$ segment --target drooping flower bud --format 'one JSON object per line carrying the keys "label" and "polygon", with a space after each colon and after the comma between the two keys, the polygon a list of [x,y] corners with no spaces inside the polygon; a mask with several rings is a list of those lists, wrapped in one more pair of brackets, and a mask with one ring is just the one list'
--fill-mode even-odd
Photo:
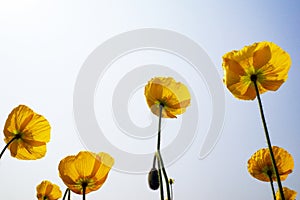
{"label": "drooping flower bud", "polygon": [[149,173],[148,176],[148,181],[149,187],[153,190],[157,190],[159,187],[159,177],[158,170],[156,168],[152,168]]}

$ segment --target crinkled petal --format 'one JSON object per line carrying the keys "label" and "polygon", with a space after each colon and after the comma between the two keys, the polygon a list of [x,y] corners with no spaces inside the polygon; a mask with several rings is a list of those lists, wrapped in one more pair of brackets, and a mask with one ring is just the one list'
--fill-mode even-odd
{"label": "crinkled petal", "polygon": [[262,67],[264,66],[270,61],[271,57],[271,52],[269,44],[265,42],[263,42],[258,44],[257,49],[253,54],[253,65],[256,70],[258,70]]}
{"label": "crinkled petal", "polygon": [[24,142],[20,139],[18,139],[10,144],[8,148],[10,150],[11,154],[11,156],[21,160],[34,160],[39,159],[45,156],[47,149],[46,151],[46,146],[44,142],[44,144],[40,144],[37,146],[32,146]]}
{"label": "crinkled petal", "polygon": [[83,178],[90,177],[93,172],[96,160],[96,154],[90,152],[84,151],[78,153],[74,161],[74,164],[76,169],[79,176],[79,177]]}
{"label": "crinkled petal", "polygon": [[76,169],[74,164],[75,158],[75,156],[68,156],[66,157],[60,161],[58,168],[59,170],[59,174],[64,183],[68,186],[76,184],[76,182],[80,177]]}
{"label": "crinkled petal", "polygon": [[260,94],[270,90],[275,91],[286,81],[288,74],[289,69],[291,65],[291,60],[289,54],[287,53],[274,43],[270,42],[258,42],[260,43],[255,43],[249,46],[246,46],[242,49],[238,51],[235,50],[224,55],[222,64],[224,72],[224,83],[230,91],[234,96],[240,99],[247,100],[252,100],[256,97],[256,92],[254,97],[253,95],[253,90],[247,87],[251,87],[250,83],[252,75],[257,76],[257,83]]}
{"label": "crinkled petal", "polygon": [[99,161],[100,159],[100,165],[99,169],[95,172],[95,176],[97,180],[100,180],[108,174],[114,163],[114,159],[108,154],[104,152],[99,152],[98,155],[99,160],[96,161]]}
{"label": "crinkled petal", "polygon": [[187,107],[190,105],[190,94],[187,87],[183,84],[175,81],[172,77],[156,77],[151,79],[145,87],[145,91],[144,91],[147,103],[153,114],[159,116],[160,104],[164,105],[163,106],[162,117],[171,118],[176,118],[176,116],[185,112]]}
{"label": "crinkled petal", "polygon": [[59,173],[62,180],[67,185],[70,190],[78,194],[82,194],[83,190],[82,189],[82,183],[86,183],[87,185],[86,189],[86,193],[99,189],[105,181],[108,173],[112,166],[114,161],[110,155],[106,153],[102,153],[96,154],[91,152],[85,151],[81,151],[75,156],[69,156],[60,161],[59,168]]}
{"label": "crinkled petal", "polygon": [[[255,178],[262,181],[269,182],[270,180],[267,173],[269,171],[273,172],[272,173],[272,179],[276,182],[276,178],[271,159],[270,153],[268,148],[264,148],[266,149],[261,149],[254,153],[248,161],[248,170],[251,175]],[[287,151],[282,148],[275,146],[272,147],[279,175],[281,180],[284,181],[287,177],[293,170],[294,166],[294,162],[293,158]]]}
{"label": "crinkled petal", "polygon": [[28,107],[24,105],[19,105],[18,107],[14,108],[7,118],[4,129],[5,141],[7,143],[9,142],[17,136],[19,137],[7,148],[11,151],[11,155],[19,159],[28,160],[32,160],[39,159],[45,156],[46,152],[46,144],[50,139],[50,130],[51,128],[49,123],[42,115],[36,114],[33,110]]}

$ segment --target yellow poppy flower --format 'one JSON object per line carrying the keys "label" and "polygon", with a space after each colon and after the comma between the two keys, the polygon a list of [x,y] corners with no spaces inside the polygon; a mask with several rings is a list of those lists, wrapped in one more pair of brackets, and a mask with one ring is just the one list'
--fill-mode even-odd
{"label": "yellow poppy flower", "polygon": [[256,93],[253,81],[255,78],[258,88],[260,94],[270,90],[275,91],[286,81],[291,64],[291,59],[288,53],[275,44],[271,42],[258,42],[260,43],[255,43],[249,46],[246,46],[242,49],[238,51],[235,50],[227,53],[223,56],[223,62],[222,64],[224,72],[224,82],[227,87],[234,96],[240,99],[247,100],[252,100],[256,98]]}
{"label": "yellow poppy flower", "polygon": [[[283,189],[285,200],[296,200],[297,192],[286,187],[283,187]],[[278,190],[276,193],[276,200],[281,200],[280,196],[280,192]]]}
{"label": "yellow poppy flower", "polygon": [[187,87],[183,84],[179,82],[176,82],[173,78],[169,77],[156,77],[151,79],[145,87],[144,93],[146,98],[147,103],[153,114],[159,116],[160,110],[160,105],[164,106],[162,112],[162,117],[167,118],[176,118],[176,116],[185,112],[187,107],[190,105],[190,94]]}
{"label": "yellow poppy flower", "polygon": [[59,174],[61,178],[68,188],[75,193],[79,194],[83,194],[83,187],[85,187],[85,194],[89,193],[89,192],[98,190],[102,186],[106,180],[109,172],[114,163],[114,159],[108,154],[103,152],[99,153],[98,154],[86,151],[81,151],[75,156],[68,156],[60,161],[58,169],[59,169]]}
{"label": "yellow poppy flower", "polygon": [[56,200],[62,197],[62,193],[59,187],[55,184],[53,184],[49,181],[45,180],[46,181],[43,181],[36,187],[37,195],[38,200]]}
{"label": "yellow poppy flower", "polygon": [[[248,170],[251,175],[255,178],[262,181],[269,182],[270,182],[269,173],[271,176],[273,181],[276,181],[276,177],[274,169],[272,163],[270,153],[268,148],[263,148],[265,149],[261,149],[254,153],[248,161]],[[287,151],[282,148],[275,146],[272,147],[272,148],[279,174],[281,182],[282,181],[283,181],[287,178],[288,174],[292,173],[294,166],[294,162],[293,158]]]}
{"label": "yellow poppy flower", "polygon": [[50,139],[50,130],[51,128],[49,123],[43,116],[36,113],[28,107],[24,105],[19,105],[18,107],[14,108],[7,118],[4,129],[5,141],[7,143],[14,139],[8,147],[11,153],[11,156],[19,159],[26,160],[33,160],[41,158],[45,156],[46,152],[46,144]]}

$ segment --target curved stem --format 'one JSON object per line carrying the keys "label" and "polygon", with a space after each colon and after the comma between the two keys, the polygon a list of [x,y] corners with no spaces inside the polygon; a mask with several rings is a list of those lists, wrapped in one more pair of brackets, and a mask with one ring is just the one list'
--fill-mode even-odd
{"label": "curved stem", "polygon": [[65,199],[68,193],[70,193],[70,190],[67,188],[64,193],[63,198],[62,200],[66,200]]}
{"label": "curved stem", "polygon": [[172,179],[169,180],[171,192],[171,199],[173,200],[174,199],[173,196],[173,183],[174,183]]}
{"label": "curved stem", "polygon": [[155,168],[156,164],[156,155],[154,155],[153,161],[152,168]]}
{"label": "curved stem", "polygon": [[167,194],[168,200],[171,200],[170,191],[169,181],[164,165],[160,151],[161,135],[161,124],[162,112],[164,105],[161,103],[159,106],[159,119],[158,130],[157,147],[157,152],[153,160],[153,167],[155,167],[155,162],[157,158],[159,176],[160,186],[161,199],[163,200],[164,198],[164,194],[162,178],[162,172],[163,174],[167,190]]}
{"label": "curved stem", "polygon": [[168,200],[171,200],[170,189],[169,179],[167,175],[167,173],[165,169],[164,165],[160,151],[159,149],[158,151],[158,162],[162,163],[161,164],[162,169],[164,177],[167,190],[167,194]]}
{"label": "curved stem", "polygon": [[257,77],[255,76],[256,77],[251,77],[251,79],[254,84],[255,89],[257,97],[257,98],[259,105],[260,113],[264,129],[265,135],[269,150],[273,167],[275,172],[276,178],[278,185],[280,193],[281,199],[281,200],[285,200],[282,186],[275,159],[274,154],[272,148],[270,137],[268,131],[266,122],[263,110],[263,108],[259,92],[257,84]]}
{"label": "curved stem", "polygon": [[8,147],[14,140],[19,138],[17,134],[16,136],[11,139],[5,146],[1,152],[0,155],[0,160],[5,151]]}
{"label": "curved stem", "polygon": [[69,188],[68,191],[68,200],[71,200],[71,192]]}
{"label": "curved stem", "polygon": [[270,181],[272,192],[274,200],[276,200],[276,196],[273,183],[272,175],[272,171],[270,169],[267,173],[268,176]]}
{"label": "curved stem", "polygon": [[[162,178],[161,167],[161,163],[159,161],[159,157],[158,159],[157,157],[158,163],[158,167],[159,181],[160,192],[161,200],[164,200],[164,192]],[[158,155],[156,152],[155,157],[157,156],[158,157]]]}

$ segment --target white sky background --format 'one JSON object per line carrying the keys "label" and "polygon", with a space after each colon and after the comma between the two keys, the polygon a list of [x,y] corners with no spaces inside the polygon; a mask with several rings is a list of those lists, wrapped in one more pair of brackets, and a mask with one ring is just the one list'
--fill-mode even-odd
{"label": "white sky background", "polygon": [[[7,150],[0,163],[0,199],[35,199],[35,188],[42,180],[47,179],[59,185],[64,193],[65,186],[58,176],[57,165],[64,156],[76,154],[84,148],[77,133],[73,115],[73,93],[75,81],[81,66],[91,52],[103,42],[120,33],[141,28],[157,28],[173,30],[187,36],[204,48],[218,70],[221,79],[223,75],[221,64],[221,58],[223,54],[234,49],[239,49],[254,42],[266,40],[276,43],[290,54],[293,62],[287,82],[275,93],[271,92],[262,95],[263,104],[273,145],[281,146],[290,152],[295,160],[295,170],[282,184],[300,192],[300,175],[299,164],[300,160],[298,127],[300,107],[298,102],[300,88],[299,79],[299,55],[300,49],[299,28],[300,20],[298,3],[294,1],[221,1],[183,1],[179,4],[172,1],[114,1],[42,0],[0,0],[0,89],[2,96],[0,103],[0,125],[4,126],[5,120],[12,109],[20,104],[25,104],[44,116],[50,121],[52,128],[51,140],[46,157],[36,161],[22,161],[12,158]],[[272,199],[270,185],[256,180],[249,175],[246,168],[249,157],[257,150],[266,146],[259,114],[257,102],[236,100],[225,87],[226,105],[226,117],[222,134],[213,152],[203,160],[198,159],[199,150],[201,145],[201,136],[197,137],[190,149],[175,163],[168,168],[169,175],[175,178],[175,199],[206,199],[210,200],[229,199]],[[122,173],[112,170],[107,181],[100,190],[87,195],[87,199],[143,199],[148,200],[159,199],[159,192],[148,189],[146,175],[137,175]],[[3,148],[5,144],[1,134],[0,139]],[[82,199],[77,194],[71,199]]]}

